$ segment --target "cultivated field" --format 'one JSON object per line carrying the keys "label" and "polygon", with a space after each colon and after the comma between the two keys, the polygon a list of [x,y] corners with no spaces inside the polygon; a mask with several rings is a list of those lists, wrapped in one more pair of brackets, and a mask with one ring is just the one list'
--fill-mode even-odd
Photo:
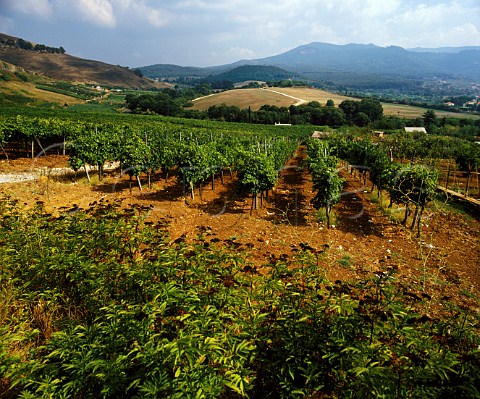
{"label": "cultivated field", "polygon": [[168,221],[168,232],[172,241],[181,237],[192,239],[206,225],[211,235],[223,240],[232,239],[248,248],[249,257],[259,270],[269,269],[272,256],[293,255],[298,244],[303,241],[317,249],[327,243],[330,249],[321,263],[324,272],[329,280],[344,279],[356,279],[385,265],[399,266],[398,274],[410,285],[422,278],[428,286],[428,292],[436,299],[431,302],[432,310],[440,305],[442,295],[447,295],[457,303],[477,307],[462,291],[477,296],[480,291],[478,268],[475,262],[479,255],[480,229],[477,217],[466,216],[439,202],[430,203],[425,211],[422,240],[399,223],[403,217],[404,209],[395,207],[388,209],[388,198],[379,199],[375,194],[370,194],[370,183],[365,187],[360,176],[351,175],[346,168],[340,174],[346,179],[339,204],[334,207],[334,228],[329,230],[310,203],[314,195],[311,176],[304,165],[305,153],[302,151],[289,161],[269,199],[263,206],[252,214],[250,196],[238,192],[234,189],[237,182],[236,174],[226,174],[224,184],[217,178],[214,190],[209,182],[205,183],[202,197],[185,198],[185,189],[175,175],[166,180],[162,173],[154,177],[152,189],[148,189],[143,176],[143,192],[136,185],[130,191],[128,174],[120,177],[119,170],[109,170],[101,183],[93,172],[91,184],[81,172],[75,179],[72,172],[58,175],[52,172],[57,168],[68,169],[66,156],[41,157],[33,161],[25,158],[0,162],[0,174],[40,173],[40,177],[19,183],[0,184],[0,197],[13,199],[31,209],[39,201],[55,216],[61,209],[76,208],[88,209],[91,204],[104,200],[118,201],[125,207],[132,205],[151,206],[150,218],[156,222],[166,217]]}
{"label": "cultivated field", "polygon": [[[261,106],[266,104],[281,107],[287,107],[304,102],[317,101],[324,106],[327,100],[332,99],[337,107],[343,100],[357,100],[359,99],[328,92],[323,90],[306,87],[298,87],[296,88],[247,89],[232,90],[200,98],[194,101],[192,109],[201,110],[206,110],[209,106],[224,104],[231,106],[237,106],[242,109],[248,108],[250,106],[253,111],[258,110]],[[400,104],[382,103],[385,115],[389,115],[410,118],[421,117],[426,112],[426,108],[417,107]],[[480,118],[477,116],[473,115],[439,111],[435,111],[438,116],[469,118]]]}
{"label": "cultivated field", "polygon": [[[310,203],[314,195],[312,176],[306,167],[306,147],[300,146],[279,174],[276,184],[262,207],[252,212],[250,196],[238,189],[239,175],[233,172],[204,183],[201,196],[187,197],[179,175],[154,174],[152,188],[132,187],[129,174],[108,169],[102,181],[67,171],[67,156],[44,155],[34,160],[23,158],[0,161],[0,174],[40,173],[37,179],[0,184],[2,220],[0,227],[0,257],[2,261],[0,311],[0,353],[6,377],[0,376],[0,398],[39,397],[38,392],[54,392],[47,397],[145,397],[144,392],[153,392],[150,397],[258,398],[288,397],[295,388],[301,397],[342,398],[347,388],[354,398],[369,397],[363,392],[388,392],[383,397],[443,397],[435,390],[454,392],[451,397],[470,397],[478,383],[479,248],[480,236],[479,221],[437,200],[425,209],[422,239],[400,224],[403,208],[387,208],[388,200],[370,192],[372,184],[340,164],[340,174],[345,180],[339,203],[335,205],[331,229]],[[303,377],[308,367],[315,372],[312,383]],[[62,167],[64,174],[52,173]]]}

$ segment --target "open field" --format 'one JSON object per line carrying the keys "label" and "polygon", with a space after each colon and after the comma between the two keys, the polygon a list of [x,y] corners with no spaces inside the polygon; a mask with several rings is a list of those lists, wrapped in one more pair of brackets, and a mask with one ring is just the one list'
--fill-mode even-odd
{"label": "open field", "polygon": [[[317,101],[324,106],[327,100],[332,99],[337,106],[344,100],[357,100],[359,99],[328,92],[323,90],[306,87],[286,88],[275,88],[269,89],[244,89],[232,90],[200,98],[195,101],[192,109],[201,110],[206,110],[209,106],[224,104],[237,106],[242,109],[250,107],[254,111],[266,104],[281,107],[286,107],[297,104],[301,99],[306,102]],[[385,115],[389,115],[410,118],[421,117],[426,112],[427,108],[416,107],[402,104],[382,103]],[[434,111],[440,117],[473,118],[480,118],[479,116],[467,114],[463,114],[441,111]]]}
{"label": "open field", "polygon": [[[385,115],[400,116],[398,117],[410,118],[421,117],[427,110],[427,108],[418,107],[400,104],[386,103],[382,103]],[[480,119],[480,116],[476,115],[469,114],[463,113],[457,113],[444,111],[434,110],[437,117],[458,118],[476,119]]]}
{"label": "open field", "polygon": [[219,105],[223,103],[229,106],[235,105],[242,109],[246,109],[250,106],[253,111],[257,111],[262,105],[268,104],[280,107],[288,107],[295,104],[297,101],[291,98],[269,91],[258,89],[236,89],[199,98],[194,100],[192,109],[199,110],[207,110],[210,106]]}
{"label": "open field", "polygon": [[0,90],[2,95],[13,96],[20,96],[30,98],[34,101],[41,101],[49,103],[54,103],[72,105],[84,103],[86,101],[66,95],[43,90],[36,87],[36,83],[13,81],[6,82],[1,80],[0,85]]}
{"label": "open field", "polygon": [[193,109],[204,110],[213,105],[218,105],[224,103],[227,105],[235,105],[242,109],[250,107],[255,111],[265,104],[281,107],[288,107],[296,104],[301,100],[308,102],[313,101],[317,101],[324,105],[328,99],[332,99],[337,105],[346,99],[351,99],[351,98],[327,92],[322,90],[302,87],[303,88],[279,88],[275,87],[270,89],[236,89],[200,98],[194,101]]}

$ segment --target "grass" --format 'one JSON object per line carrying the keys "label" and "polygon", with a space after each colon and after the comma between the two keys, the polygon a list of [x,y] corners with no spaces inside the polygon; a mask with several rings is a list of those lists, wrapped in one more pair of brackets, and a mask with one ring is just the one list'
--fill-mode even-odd
{"label": "grass", "polygon": [[[326,213],[325,209],[323,207],[315,211],[315,216],[318,222],[322,222],[325,223],[327,222]],[[331,226],[335,226],[336,222],[336,218],[335,211],[333,210],[331,210],[330,215],[330,224]]]}
{"label": "grass", "polygon": [[480,217],[480,210],[473,205],[467,202],[462,200],[449,197],[447,198],[443,193],[439,193],[430,206],[437,211],[442,212],[448,215],[452,213],[461,215],[467,220],[473,220],[476,218]]}
{"label": "grass", "polygon": [[348,268],[352,266],[353,262],[353,257],[348,254],[344,254],[337,262],[343,267]]}
{"label": "grass", "polygon": [[275,105],[279,107],[288,107],[296,103],[294,99],[275,93],[260,89],[239,89],[237,90],[232,90],[204,97],[195,101],[193,107],[190,109],[199,110],[205,110],[214,105],[225,104],[229,106],[237,106],[242,109],[250,107],[253,111],[257,111],[261,106],[266,104]]}
{"label": "grass", "polygon": [[66,95],[58,93],[43,90],[36,87],[36,83],[13,81],[14,80],[8,82],[0,81],[0,91],[6,96],[13,96],[20,95],[29,99],[29,102],[38,101],[42,101],[48,103],[57,103],[62,105],[65,104],[71,105],[83,103],[83,100]]}

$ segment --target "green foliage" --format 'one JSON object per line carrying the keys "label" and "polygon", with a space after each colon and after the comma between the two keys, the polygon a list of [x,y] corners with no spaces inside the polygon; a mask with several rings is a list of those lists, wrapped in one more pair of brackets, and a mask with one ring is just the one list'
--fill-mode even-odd
{"label": "green foliage", "polygon": [[474,142],[455,137],[428,135],[423,134],[417,135],[403,132],[388,135],[381,145],[385,148],[391,148],[393,155],[397,158],[409,159],[412,162],[424,161],[422,162],[432,163],[431,160],[446,159],[450,159],[455,160],[458,165],[467,170],[469,162],[475,167],[475,155],[478,159],[478,149],[479,145]]}
{"label": "green foliage", "polygon": [[7,82],[12,80],[12,75],[10,73],[3,71],[0,75],[0,79],[5,80],[3,81],[7,81]]}
{"label": "green foliage", "polygon": [[354,284],[338,281],[333,285],[319,277],[316,255],[300,251],[296,258],[284,259],[273,265],[270,273],[259,276],[238,251],[227,246],[217,248],[201,231],[196,241],[169,243],[162,221],[154,225],[144,222],[145,209],[134,208],[121,211],[115,205],[104,202],[86,211],[64,214],[57,218],[43,213],[41,205],[27,213],[5,200],[1,203],[0,248],[2,299],[0,303],[0,377],[6,398],[94,397],[111,398],[249,397],[253,398],[321,396],[363,398],[388,397],[433,398],[478,396],[480,355],[477,314],[455,308],[439,320],[419,313],[423,301],[395,282],[395,270],[379,271],[373,277]]}
{"label": "green foliage", "polygon": [[380,102],[374,99],[367,98],[360,101],[348,100],[344,100],[338,107],[344,112],[346,119],[350,124],[354,124],[361,127],[366,126],[373,122],[383,119],[383,108]]}
{"label": "green foliage", "polygon": [[172,116],[181,116],[183,113],[183,109],[180,103],[164,93],[159,93],[155,94],[142,94],[140,95],[126,94],[126,107],[133,112],[142,113],[155,113],[159,115]]}
{"label": "green foliage", "polygon": [[16,39],[6,40],[2,38],[0,42],[7,45],[11,47],[16,47],[23,50],[52,53],[57,54],[61,54],[65,53],[65,49],[62,47],[58,48],[47,46],[43,44],[34,44],[21,38]]}
{"label": "green foliage", "polygon": [[472,143],[464,141],[459,143],[455,149],[455,158],[456,162],[462,170],[465,170],[471,172],[480,167],[480,145],[476,143]]}
{"label": "green foliage", "polygon": [[14,72],[14,73],[17,78],[24,82],[27,82],[29,80],[28,76],[24,73],[17,71]]}
{"label": "green foliage", "polygon": [[116,160],[118,157],[117,152],[121,149],[116,146],[116,137],[119,132],[106,125],[97,126],[96,124],[85,127],[85,131],[70,145],[70,153],[73,160],[71,165],[74,169],[80,165],[88,164],[97,166],[100,181],[103,176],[103,167],[106,162]]}
{"label": "green foliage", "polygon": [[249,80],[266,81],[276,81],[289,80],[292,76],[292,72],[287,71],[278,67],[258,65],[243,65],[225,72],[210,76],[203,80],[207,83],[212,84],[217,82],[228,81],[234,83],[244,82]]}
{"label": "green foliage", "polygon": [[423,165],[411,165],[398,169],[393,182],[390,194],[395,201],[399,201],[405,203],[411,202],[418,206],[423,207],[433,199],[438,185],[438,172]]}
{"label": "green foliage", "polygon": [[327,227],[330,227],[330,218],[329,216],[332,206],[339,202],[343,186],[344,179],[339,177],[337,168],[338,158],[330,154],[331,150],[327,143],[311,139],[307,143],[308,165],[312,175],[313,187],[317,192],[311,202],[316,209],[324,207],[327,220]]}
{"label": "green foliage", "polygon": [[241,162],[238,167],[239,179],[240,184],[246,191],[256,195],[263,191],[266,191],[272,189],[276,182],[278,176],[278,172],[275,168],[274,164],[271,159],[264,154],[247,153],[243,155]]}
{"label": "green foliage", "polygon": [[[424,165],[406,165],[392,162],[386,155],[385,150],[367,139],[357,142],[350,141],[343,138],[332,139],[332,145],[338,155],[343,159],[347,160],[352,165],[352,169],[358,169],[364,172],[364,182],[368,171],[373,184],[377,186],[379,190],[387,190],[390,196],[391,203],[397,203],[405,206],[405,217],[402,223],[406,224],[410,212],[409,205],[415,204],[415,212],[411,228],[417,227],[419,236],[421,229],[421,218],[425,207],[434,197],[438,184],[438,171]],[[416,149],[419,145],[414,141],[408,139],[408,143],[412,144],[411,148]],[[404,139],[400,145],[405,145]]]}
{"label": "green foliage", "polygon": [[81,85],[77,85],[67,82],[57,81],[53,83],[42,83],[35,86],[40,89],[65,95],[85,100],[91,100],[102,96],[103,93],[89,86]]}

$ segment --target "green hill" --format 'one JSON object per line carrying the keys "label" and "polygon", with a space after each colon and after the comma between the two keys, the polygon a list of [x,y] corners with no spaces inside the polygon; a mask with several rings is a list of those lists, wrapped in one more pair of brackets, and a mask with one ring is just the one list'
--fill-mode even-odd
{"label": "green hill", "polygon": [[281,68],[272,66],[244,65],[219,74],[210,76],[204,80],[209,83],[213,82],[228,81],[235,83],[243,82],[248,80],[261,81],[274,81],[288,79],[300,79],[299,75]]}
{"label": "green hill", "polygon": [[129,68],[97,61],[84,59],[67,54],[63,48],[56,48],[40,45],[0,33],[0,60],[19,67],[31,72],[62,81],[131,88],[141,88],[160,87],[163,85],[141,76],[137,72]]}

